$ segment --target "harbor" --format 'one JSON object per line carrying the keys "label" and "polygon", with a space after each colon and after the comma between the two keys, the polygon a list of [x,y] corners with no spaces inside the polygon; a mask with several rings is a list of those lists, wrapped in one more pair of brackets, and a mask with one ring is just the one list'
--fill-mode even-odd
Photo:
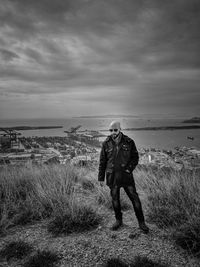
{"label": "harbor", "polygon": [[[65,136],[36,136],[28,137],[22,136],[20,132],[10,128],[9,130],[1,128],[1,132],[3,132],[0,137],[0,164],[15,165],[47,164],[70,164],[82,166],[97,166],[99,159],[100,151],[102,142],[100,139],[107,137],[102,132],[94,130],[80,130],[81,125],[65,130]],[[181,147],[177,146],[172,150],[149,148],[138,148],[139,156],[139,167],[151,166],[162,169],[163,168],[171,168],[176,170],[189,169],[200,169],[200,151],[194,147]]]}
{"label": "harbor", "polygon": [[97,162],[101,143],[98,138],[103,135],[96,131],[85,131],[81,133],[77,133],[78,126],[77,129],[71,129],[68,131],[66,131],[66,137],[55,136],[49,137],[45,136],[41,137],[37,136],[29,137],[20,136],[22,135],[14,129],[2,129],[3,134],[1,134],[0,141],[0,164],[20,165],[41,164],[52,164],[50,163],[64,164],[71,163],[75,165],[87,165],[92,163]]}

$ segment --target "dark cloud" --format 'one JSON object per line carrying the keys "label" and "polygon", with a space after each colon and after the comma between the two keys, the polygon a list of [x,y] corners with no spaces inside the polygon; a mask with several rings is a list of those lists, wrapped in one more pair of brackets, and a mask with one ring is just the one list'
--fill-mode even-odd
{"label": "dark cloud", "polygon": [[[99,102],[103,101],[105,94],[99,93],[102,88],[115,88],[116,94],[124,98],[123,105],[127,102],[131,106],[131,94],[138,104],[142,98],[146,99],[150,97],[154,102],[159,100],[150,96],[157,96],[164,101],[164,97],[171,88],[179,95],[182,87],[183,97],[188,95],[188,91],[190,87],[194,92],[190,99],[191,106],[193,97],[198,98],[198,79],[200,64],[200,37],[199,33],[200,23],[200,0],[175,0],[171,1],[163,0],[72,0],[5,0],[1,3],[0,16],[0,57],[4,62],[0,62],[0,76],[2,80],[0,87],[0,92],[6,91],[11,93],[32,94],[60,94],[81,88],[89,94],[93,92],[97,96],[87,97],[93,100],[99,98]],[[121,96],[118,87],[126,93]],[[166,101],[170,102],[170,98],[166,97]]]}
{"label": "dark cloud", "polygon": [[42,54],[36,50],[28,47],[28,48],[25,49],[24,52],[28,57],[38,63],[39,63],[43,64],[44,62],[44,60]]}
{"label": "dark cloud", "polygon": [[[6,1],[1,16],[2,25],[11,27],[21,38],[35,36],[42,36],[49,40],[53,31],[55,35],[60,33],[65,34],[71,33],[80,36],[84,41],[93,45],[93,49],[101,56],[110,54],[109,60],[118,61],[123,61],[144,66],[150,63],[144,59],[152,57],[156,59],[150,62],[155,68],[165,64],[171,67],[199,66],[199,60],[198,60],[200,40],[199,36],[200,16],[200,4],[198,0],[183,0],[165,1],[151,0],[147,1],[143,0],[132,1],[128,0],[107,0],[99,1],[95,0],[85,1],[83,0],[69,1],[39,0],[41,1],[18,0],[11,1]],[[107,46],[102,42],[100,38],[107,38],[113,42],[111,46]],[[49,48],[55,48],[55,44],[49,42]],[[167,58],[159,56],[161,53],[165,54]],[[97,36],[96,39],[92,36]]]}
{"label": "dark cloud", "polygon": [[0,49],[0,58],[6,61],[11,61],[15,58],[16,58],[20,57],[15,53],[11,51],[4,49]]}

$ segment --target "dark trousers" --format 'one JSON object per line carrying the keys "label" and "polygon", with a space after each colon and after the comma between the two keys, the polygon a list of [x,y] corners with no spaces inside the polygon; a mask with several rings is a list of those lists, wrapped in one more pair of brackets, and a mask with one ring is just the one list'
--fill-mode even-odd
{"label": "dark trousers", "polygon": [[[139,223],[142,222],[144,222],[144,216],[143,214],[141,202],[138,195],[136,191],[135,184],[131,185],[125,186],[122,186],[131,201],[132,202],[135,213],[136,216]],[[110,190],[112,199],[112,203],[115,214],[116,219],[118,220],[122,220],[122,216],[120,200],[120,186],[115,185],[111,187],[110,186]]]}

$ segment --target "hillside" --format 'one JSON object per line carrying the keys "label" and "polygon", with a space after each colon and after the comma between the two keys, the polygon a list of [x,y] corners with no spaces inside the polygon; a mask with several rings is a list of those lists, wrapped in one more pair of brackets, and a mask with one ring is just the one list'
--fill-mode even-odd
{"label": "hillside", "polygon": [[193,117],[193,118],[186,120],[183,121],[183,123],[200,123],[200,117]]}
{"label": "hillside", "polygon": [[[75,169],[70,166],[66,167],[60,166],[47,166],[49,167],[27,169],[1,170],[0,182],[1,199],[6,207],[6,193],[3,181],[7,180],[6,188],[10,187],[9,194],[14,196],[7,207],[7,218],[5,210],[1,205],[0,229],[2,234],[0,241],[0,266],[10,267],[25,266],[33,267],[64,266],[153,266],[161,267],[168,266],[199,266],[197,257],[177,246],[172,237],[170,227],[158,228],[159,222],[152,218],[153,204],[153,195],[149,195],[149,187],[159,193],[154,179],[160,177],[160,182],[165,183],[164,177],[167,181],[168,190],[170,186],[169,179],[176,173],[159,173],[156,177],[152,170],[135,170],[135,178],[138,190],[145,212],[147,223],[150,228],[150,233],[146,235],[140,232],[134,213],[129,201],[122,191],[121,195],[124,218],[124,226],[117,231],[111,231],[110,227],[114,221],[113,213],[107,187],[100,187],[96,181],[96,171],[87,169]],[[26,255],[18,259],[14,256],[7,258],[1,253],[12,241],[22,241],[32,246],[31,255]],[[36,263],[36,259],[30,263],[30,259],[36,255],[39,259],[39,254],[46,251],[59,256],[58,262],[52,265],[43,259]],[[14,194],[18,190],[16,196],[18,201],[24,208],[16,206],[15,211],[19,208],[15,215],[10,207],[15,205]],[[168,212],[162,221],[166,227],[167,221],[172,215]],[[177,223],[180,215],[176,214]],[[48,213],[44,213],[43,205]],[[11,187],[16,189],[12,193]],[[72,213],[65,213],[68,209]],[[175,211],[176,203],[173,201]],[[193,214],[196,207],[193,206]],[[89,223],[91,227],[87,229]]]}

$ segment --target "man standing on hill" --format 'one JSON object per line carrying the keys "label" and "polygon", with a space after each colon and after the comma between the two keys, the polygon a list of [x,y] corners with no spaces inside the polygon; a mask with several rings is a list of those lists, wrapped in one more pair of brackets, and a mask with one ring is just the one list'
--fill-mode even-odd
{"label": "man standing on hill", "polygon": [[110,188],[111,195],[112,199],[112,203],[115,214],[116,222],[112,225],[112,230],[117,230],[122,224],[122,215],[120,201],[120,188],[123,187],[126,193],[131,201],[133,205],[136,216],[137,217],[140,229],[145,233],[149,233],[149,229],[145,223],[142,207],[139,197],[136,190],[134,179],[132,173],[138,163],[139,158],[137,149],[133,140],[121,132],[120,123],[116,121],[112,121],[109,127],[110,134],[103,143],[100,155],[99,167],[98,180],[102,186],[106,175],[106,183]]}

